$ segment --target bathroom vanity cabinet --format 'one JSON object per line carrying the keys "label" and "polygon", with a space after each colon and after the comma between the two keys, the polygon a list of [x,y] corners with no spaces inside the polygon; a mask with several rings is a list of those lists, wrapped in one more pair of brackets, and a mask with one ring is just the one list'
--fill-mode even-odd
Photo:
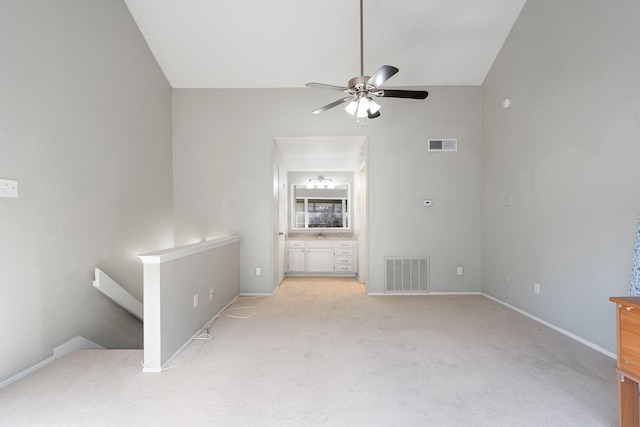
{"label": "bathroom vanity cabinet", "polygon": [[306,268],[307,272],[320,273],[334,273],[335,257],[334,241],[314,240],[306,242]]}
{"label": "bathroom vanity cabinet", "polygon": [[356,250],[357,246],[355,240],[310,239],[306,240],[287,240],[287,246],[288,262],[286,271],[288,275],[302,275],[353,276],[357,273]]}
{"label": "bathroom vanity cabinet", "polygon": [[287,253],[288,255],[287,272],[305,273],[306,269],[306,259],[305,250],[306,246],[304,241],[290,241],[287,245]]}

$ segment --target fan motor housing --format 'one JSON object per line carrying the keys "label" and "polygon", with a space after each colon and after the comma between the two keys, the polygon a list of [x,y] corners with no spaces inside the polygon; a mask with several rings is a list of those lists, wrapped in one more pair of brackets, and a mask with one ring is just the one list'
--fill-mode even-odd
{"label": "fan motor housing", "polygon": [[348,81],[348,87],[350,88],[354,88],[360,90],[365,89],[365,85],[366,83],[370,78],[370,76],[357,76]]}

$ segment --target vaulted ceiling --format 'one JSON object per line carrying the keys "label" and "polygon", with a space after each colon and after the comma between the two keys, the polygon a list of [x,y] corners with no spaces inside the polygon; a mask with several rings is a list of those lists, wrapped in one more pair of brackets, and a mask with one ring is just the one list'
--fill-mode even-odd
{"label": "vaulted ceiling", "polygon": [[[343,86],[351,78],[360,74],[360,43],[359,0],[134,0],[125,0],[145,39],[173,88],[301,88],[308,82],[320,82]],[[364,73],[371,76],[382,64],[394,65],[401,70],[384,85],[391,87],[449,85],[481,85],[526,0],[364,0]]]}

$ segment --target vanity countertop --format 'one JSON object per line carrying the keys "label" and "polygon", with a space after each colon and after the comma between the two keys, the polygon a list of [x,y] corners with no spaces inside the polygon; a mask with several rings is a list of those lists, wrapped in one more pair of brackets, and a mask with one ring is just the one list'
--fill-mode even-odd
{"label": "vanity countertop", "polygon": [[294,234],[288,234],[285,236],[285,240],[357,240],[357,236],[352,233],[323,233],[322,237],[318,237],[318,233],[301,234],[303,233],[296,233]]}

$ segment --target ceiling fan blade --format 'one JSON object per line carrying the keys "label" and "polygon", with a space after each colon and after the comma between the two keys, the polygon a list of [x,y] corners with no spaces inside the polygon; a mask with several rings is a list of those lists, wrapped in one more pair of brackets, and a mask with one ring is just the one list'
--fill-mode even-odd
{"label": "ceiling fan blade", "polygon": [[345,91],[349,88],[339,86],[320,83],[315,83],[311,82],[313,83],[308,83],[304,86],[322,89],[336,90],[339,91]]}
{"label": "ceiling fan blade", "polygon": [[388,65],[384,65],[371,76],[367,82],[367,84],[371,85],[377,88],[381,85],[387,80],[398,72],[399,70],[398,68]]}
{"label": "ceiling fan blade", "polygon": [[428,95],[428,91],[406,90],[383,89],[373,94],[382,97],[402,98],[419,99],[425,99]]}
{"label": "ceiling fan blade", "polygon": [[377,111],[374,113],[373,113],[369,110],[367,111],[368,117],[369,119],[373,119],[379,117],[381,115],[379,111]]}
{"label": "ceiling fan blade", "polygon": [[345,97],[345,98],[335,101],[320,108],[314,111],[313,110],[313,114],[319,114],[330,109],[338,106],[344,103],[353,99],[353,97]]}

